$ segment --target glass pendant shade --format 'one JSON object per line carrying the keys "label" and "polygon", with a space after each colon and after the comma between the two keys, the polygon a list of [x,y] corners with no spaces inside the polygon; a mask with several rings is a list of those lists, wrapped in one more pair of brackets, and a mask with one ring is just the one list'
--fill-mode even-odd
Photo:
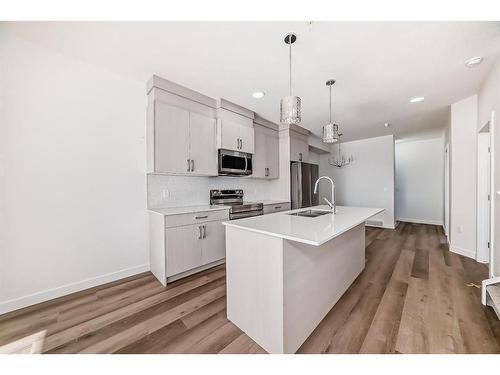
{"label": "glass pendant shade", "polygon": [[323,127],[323,142],[326,143],[335,143],[339,141],[338,125],[331,123],[329,123]]}
{"label": "glass pendant shade", "polygon": [[286,96],[281,99],[280,106],[280,122],[283,124],[299,124],[301,121],[301,101],[300,97],[296,96]]}

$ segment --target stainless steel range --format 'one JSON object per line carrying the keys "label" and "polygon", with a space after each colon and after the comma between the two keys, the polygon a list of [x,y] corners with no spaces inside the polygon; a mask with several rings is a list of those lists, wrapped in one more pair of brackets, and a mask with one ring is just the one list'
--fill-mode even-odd
{"label": "stainless steel range", "polygon": [[243,202],[243,190],[239,189],[231,190],[225,190],[215,189],[210,191],[210,205],[225,205],[230,206],[229,215],[230,220],[238,219],[255,216],[263,215],[263,203]]}

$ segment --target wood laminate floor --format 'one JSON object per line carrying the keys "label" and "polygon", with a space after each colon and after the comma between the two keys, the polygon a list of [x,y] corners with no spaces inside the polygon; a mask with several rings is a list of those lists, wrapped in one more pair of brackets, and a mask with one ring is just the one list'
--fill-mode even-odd
{"label": "wood laminate floor", "polygon": [[[298,353],[500,353],[500,324],[492,310],[480,304],[480,289],[465,284],[472,282],[479,285],[482,279],[487,278],[487,267],[471,259],[449,252],[441,229],[437,226],[401,223],[396,230],[366,228],[366,268],[302,346]],[[0,316],[0,352],[87,353],[266,353],[263,349],[225,318],[225,268],[220,266],[163,287],[150,273],[146,273],[70,295]]]}

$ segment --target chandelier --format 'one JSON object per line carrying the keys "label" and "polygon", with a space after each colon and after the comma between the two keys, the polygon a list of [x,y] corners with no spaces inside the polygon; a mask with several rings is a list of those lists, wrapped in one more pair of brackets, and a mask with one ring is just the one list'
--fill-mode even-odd
{"label": "chandelier", "polygon": [[330,97],[329,108],[329,122],[323,128],[323,143],[335,143],[339,141],[339,132],[338,125],[332,122],[332,87],[336,80],[331,79],[326,82],[326,85],[329,86]]}
{"label": "chandelier", "polygon": [[341,150],[341,142],[340,138],[343,134],[338,134],[338,147],[337,158],[329,158],[328,161],[329,165],[333,166],[337,168],[341,168],[348,165],[354,160],[352,155],[349,155],[346,159],[346,156],[342,155]]}
{"label": "chandelier", "polygon": [[301,101],[300,97],[296,96],[292,96],[292,64],[291,53],[292,45],[297,39],[296,34],[290,33],[285,36],[284,42],[289,45],[289,96],[282,97],[280,104],[280,123],[291,125],[292,124],[299,124],[301,121]]}

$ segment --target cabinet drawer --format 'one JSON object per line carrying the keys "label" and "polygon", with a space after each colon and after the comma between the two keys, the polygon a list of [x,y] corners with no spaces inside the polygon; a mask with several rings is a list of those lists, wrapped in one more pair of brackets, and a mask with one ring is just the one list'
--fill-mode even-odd
{"label": "cabinet drawer", "polygon": [[290,202],[282,202],[284,203],[272,204],[268,205],[264,205],[264,214],[274,213],[277,212],[286,211],[291,209],[291,205]]}
{"label": "cabinet drawer", "polygon": [[189,225],[206,222],[220,220],[229,220],[229,210],[215,210],[213,211],[208,211],[192,213],[175,215],[170,215],[165,217],[165,228],[176,227],[185,225]]}

